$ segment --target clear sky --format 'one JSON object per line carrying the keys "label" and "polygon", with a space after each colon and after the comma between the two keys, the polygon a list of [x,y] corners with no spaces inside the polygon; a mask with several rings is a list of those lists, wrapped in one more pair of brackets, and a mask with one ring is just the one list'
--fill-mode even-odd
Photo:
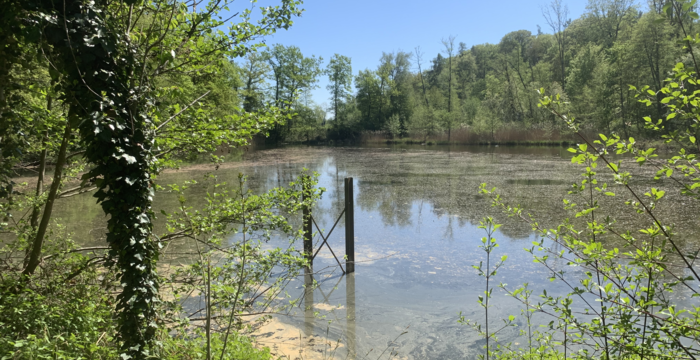
{"label": "clear sky", "polygon": [[[424,67],[443,49],[441,39],[451,35],[456,37],[455,43],[463,42],[468,46],[485,43],[498,43],[507,32],[526,29],[536,34],[538,24],[546,34],[551,32],[542,15],[541,7],[549,4],[550,0],[385,0],[305,0],[303,6],[306,10],[301,17],[294,20],[294,24],[289,30],[280,32],[265,41],[269,45],[277,43],[298,46],[305,56],[315,55],[323,57],[325,66],[332,55],[336,53],[351,57],[354,76],[365,68],[376,69],[382,53],[401,50],[410,52],[417,46],[422,47]],[[313,99],[317,104],[329,103],[330,94],[326,89],[327,77],[323,76],[317,89],[313,92]],[[571,19],[575,19],[584,13],[587,0],[565,0]],[[275,0],[260,0],[258,6],[274,5]]]}

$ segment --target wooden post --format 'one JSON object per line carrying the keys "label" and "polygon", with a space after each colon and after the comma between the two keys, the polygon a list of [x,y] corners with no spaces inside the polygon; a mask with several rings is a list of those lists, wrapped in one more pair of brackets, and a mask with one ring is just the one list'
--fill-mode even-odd
{"label": "wooden post", "polygon": [[[304,236],[303,243],[304,253],[305,257],[309,263],[309,267],[313,267],[313,253],[312,230],[311,210],[309,206],[303,206],[303,230]],[[307,200],[311,195],[311,191],[309,183],[310,179],[308,175],[304,175],[302,188],[303,188],[302,197],[303,201]]]}
{"label": "wooden post", "polygon": [[[305,333],[307,337],[313,336],[314,324],[314,297],[313,260],[313,252],[311,208],[306,205],[303,208],[303,239],[304,255],[308,262],[308,266],[304,268],[305,284],[304,302],[305,312]],[[302,176],[302,201],[308,200],[311,196],[310,178],[307,174]]]}
{"label": "wooden post", "polygon": [[345,179],[345,228],[346,258],[347,256],[346,265],[346,273],[354,273],[354,267],[355,256],[354,245],[354,206],[353,183],[353,178],[351,177]]}

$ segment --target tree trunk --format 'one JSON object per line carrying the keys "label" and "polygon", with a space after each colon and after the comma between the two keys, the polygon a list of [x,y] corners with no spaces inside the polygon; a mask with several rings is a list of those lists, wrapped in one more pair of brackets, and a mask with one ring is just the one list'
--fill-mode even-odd
{"label": "tree trunk", "polygon": [[[47,143],[49,135],[47,131],[42,141],[42,151],[40,156],[40,160],[38,173],[38,177],[35,195],[38,198],[43,192],[43,186],[45,174],[45,170],[47,151],[46,143]],[[41,206],[39,204],[35,204],[31,217],[30,222],[31,227],[36,231],[38,226],[38,221],[41,210]],[[52,109],[52,98],[49,94],[47,97],[47,109],[49,113]]]}
{"label": "tree trunk", "polygon": [[67,147],[71,133],[70,123],[67,120],[62,142],[57,157],[54,175],[49,194],[45,205],[43,214],[33,242],[29,259],[23,273],[25,275],[32,275],[36,269],[40,262],[40,258],[44,240],[51,216],[55,199],[56,199],[62,178],[62,172],[65,164]]}
{"label": "tree trunk", "polygon": [[426,104],[426,107],[429,108],[429,104],[426,93],[426,88],[425,86],[424,79],[421,67],[421,54],[419,48],[416,48],[417,64],[418,64],[421,81],[422,87],[423,96]]}
{"label": "tree trunk", "polygon": [[[451,113],[452,109],[451,99],[452,81],[452,65],[451,63],[452,59],[452,55],[450,52],[449,63],[448,61],[449,67],[449,71],[448,92],[448,113]],[[449,140],[449,135],[448,138]]]}
{"label": "tree trunk", "polygon": [[[43,192],[43,186],[45,174],[45,169],[47,152],[46,145],[47,138],[45,137],[42,142],[43,149],[40,156],[40,160],[38,174],[38,178],[35,192],[35,196],[38,198]],[[36,230],[38,226],[38,222],[41,211],[41,206],[38,204],[34,206],[34,208],[31,217],[30,223],[32,227]]]}
{"label": "tree trunk", "polygon": [[[38,199],[44,191],[43,188],[45,173],[45,169],[47,152],[46,143],[48,140],[48,131],[42,141],[42,151],[40,157],[40,161],[39,165],[38,176],[35,194],[36,199]],[[34,205],[30,220],[30,225],[36,234],[37,230],[39,221],[39,217],[41,213],[41,204],[38,203]],[[32,248],[28,247],[26,250],[24,262],[24,267],[28,266],[29,259],[31,255]]]}

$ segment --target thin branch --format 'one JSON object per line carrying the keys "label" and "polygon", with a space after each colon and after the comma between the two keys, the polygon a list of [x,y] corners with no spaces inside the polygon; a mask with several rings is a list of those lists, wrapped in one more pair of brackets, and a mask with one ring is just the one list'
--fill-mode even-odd
{"label": "thin branch", "polygon": [[196,99],[184,108],[164,122],[157,127],[155,131],[157,132],[163,127],[178,116],[195,104],[210,93],[211,93],[211,89]]}

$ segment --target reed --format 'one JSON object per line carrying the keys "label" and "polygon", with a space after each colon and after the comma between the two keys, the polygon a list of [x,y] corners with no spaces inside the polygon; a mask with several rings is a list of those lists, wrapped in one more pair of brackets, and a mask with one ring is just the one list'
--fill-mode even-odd
{"label": "reed", "polygon": [[[366,131],[362,133],[361,142],[366,143],[411,144],[440,145],[499,145],[549,146],[565,146],[578,142],[573,133],[564,130],[541,127],[528,127],[520,124],[516,125],[503,127],[497,130],[493,134],[475,130],[471,128],[461,128],[453,130],[449,138],[447,132],[440,133],[432,136],[425,137],[421,134],[416,132],[410,132],[404,137],[400,138],[394,137],[383,131]],[[592,136],[596,133],[589,131]]]}

